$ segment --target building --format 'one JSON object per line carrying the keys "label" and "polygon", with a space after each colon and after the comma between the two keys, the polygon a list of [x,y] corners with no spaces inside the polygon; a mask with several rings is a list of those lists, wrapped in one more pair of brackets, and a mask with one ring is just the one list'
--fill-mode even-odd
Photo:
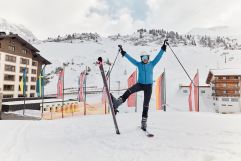
{"label": "building", "polygon": [[36,81],[41,71],[43,65],[52,64],[38,53],[40,51],[16,34],[10,34],[8,35],[4,32],[0,32],[0,90],[3,94],[3,98],[12,98],[23,97],[19,87],[20,83],[23,74],[23,70],[26,66],[27,70],[27,92],[26,90],[27,97],[36,97]]}
{"label": "building", "polygon": [[241,107],[240,101],[241,103],[240,96],[240,89],[241,73],[241,69],[220,69],[216,70],[210,70],[206,81],[207,84],[210,84],[212,91],[213,103],[214,109],[215,107],[216,112],[225,113],[233,113],[240,112]]}

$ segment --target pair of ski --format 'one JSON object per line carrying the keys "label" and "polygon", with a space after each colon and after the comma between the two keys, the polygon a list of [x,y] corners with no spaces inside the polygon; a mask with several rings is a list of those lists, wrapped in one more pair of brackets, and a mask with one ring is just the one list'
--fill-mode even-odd
{"label": "pair of ski", "polygon": [[[98,63],[101,74],[103,81],[103,82],[106,92],[109,104],[109,106],[111,110],[112,117],[113,119],[116,132],[116,134],[120,134],[120,133],[117,123],[115,115],[115,111],[113,107],[113,104],[110,93],[107,83],[107,81],[103,66],[102,57],[100,57],[99,56],[98,60],[97,64]],[[144,133],[147,137],[153,137],[154,135],[147,131],[145,131],[140,128]]]}

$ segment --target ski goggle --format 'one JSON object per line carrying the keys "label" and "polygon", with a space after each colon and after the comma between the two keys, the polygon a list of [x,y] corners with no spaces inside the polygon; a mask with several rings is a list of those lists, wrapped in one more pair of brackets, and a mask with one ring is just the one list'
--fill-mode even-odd
{"label": "ski goggle", "polygon": [[140,57],[142,58],[141,59],[142,61],[149,60],[149,56],[148,55],[144,55]]}

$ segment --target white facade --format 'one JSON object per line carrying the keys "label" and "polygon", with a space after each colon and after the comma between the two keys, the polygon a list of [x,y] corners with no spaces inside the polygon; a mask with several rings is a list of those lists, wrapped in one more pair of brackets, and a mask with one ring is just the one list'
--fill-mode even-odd
{"label": "white facade", "polygon": [[[19,89],[20,82],[19,77],[23,75],[24,74],[20,72],[20,67],[27,67],[28,69],[27,78],[28,76],[27,89],[27,93],[26,91],[27,97],[34,96],[36,96],[36,88],[37,70],[37,65],[35,66],[32,65],[33,60],[30,58],[23,57],[12,54],[7,53],[3,52],[0,52],[0,87],[2,88],[3,96],[12,96],[15,98],[20,97],[18,96],[23,94],[22,93]],[[13,81],[4,80],[4,75],[6,74],[13,75],[15,76],[15,80]],[[15,66],[15,72],[5,71],[5,65],[10,65]],[[6,55],[12,56],[16,57],[16,63],[12,62],[6,61]],[[12,91],[4,90],[4,85],[12,85],[14,86],[14,90]],[[27,59],[29,62],[30,63],[26,66],[25,64],[21,64],[20,62],[21,58]],[[32,74],[32,69],[36,70],[36,74]],[[35,77],[35,81],[31,81],[31,77]],[[31,86],[35,86],[35,90],[31,90]],[[33,61],[36,62],[37,64],[37,61]]]}
{"label": "white facade", "polygon": [[223,113],[239,113],[240,111],[240,98],[238,97],[213,97],[213,105],[216,112]]}

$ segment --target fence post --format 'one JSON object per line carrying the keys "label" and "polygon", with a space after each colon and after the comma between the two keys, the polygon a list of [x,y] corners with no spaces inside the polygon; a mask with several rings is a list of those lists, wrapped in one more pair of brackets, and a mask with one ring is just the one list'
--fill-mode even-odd
{"label": "fence post", "polygon": [[2,100],[3,94],[1,92],[1,88],[0,91],[0,120],[2,120]]}

